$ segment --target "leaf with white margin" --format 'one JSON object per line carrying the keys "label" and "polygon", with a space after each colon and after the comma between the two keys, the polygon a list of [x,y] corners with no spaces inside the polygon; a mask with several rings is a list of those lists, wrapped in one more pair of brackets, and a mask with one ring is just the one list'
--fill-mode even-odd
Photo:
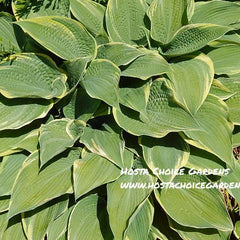
{"label": "leaf with white margin", "polygon": [[148,240],[169,240],[165,235],[160,232],[157,228],[152,225],[149,233]]}
{"label": "leaf with white margin", "polygon": [[170,224],[169,222],[171,228],[175,230],[184,240],[193,240],[191,239],[198,240],[224,240],[229,239],[229,237],[231,233],[231,231],[221,231],[213,228],[209,228],[203,229],[187,227],[180,225],[173,220],[171,219],[169,219]]}
{"label": "leaf with white margin", "polygon": [[119,103],[134,110],[140,112],[145,110],[146,108],[150,92],[150,83],[148,82],[144,82],[140,80],[138,81],[130,81],[127,86],[128,87],[123,87],[119,89]]}
{"label": "leaf with white margin", "polygon": [[106,13],[106,24],[107,30],[111,40],[114,42],[122,42],[133,45],[141,44],[145,42],[145,34],[143,28],[145,25],[144,21],[145,13],[147,9],[147,3],[143,0],[109,0],[108,3]]}
{"label": "leaf with white margin", "polygon": [[164,55],[171,57],[178,56],[193,52],[198,50],[204,47],[209,43],[219,38],[225,34],[227,32],[231,30],[231,28],[223,26],[212,24],[198,23],[200,24],[192,24],[184,26],[175,34],[172,40],[164,49]]}
{"label": "leaf with white margin", "polygon": [[236,2],[223,1],[213,0],[214,1],[205,2],[195,3],[195,9],[194,14],[191,19],[193,23],[209,23],[228,26],[231,26],[232,24],[240,22],[240,5]]}
{"label": "leaf with white margin", "polygon": [[237,147],[240,146],[240,126],[235,126],[233,133],[233,147]]}
{"label": "leaf with white margin", "polygon": [[65,194],[73,192],[72,179],[72,167],[75,160],[79,158],[80,150],[71,150],[67,151],[56,158],[54,162],[39,172],[39,152],[35,152],[28,157],[22,167],[18,174],[13,187],[8,216],[9,219],[17,214],[22,212],[31,210],[55,198]]}
{"label": "leaf with white margin", "polygon": [[216,96],[217,97],[218,97],[223,100],[226,100],[235,94],[235,93],[222,84],[219,80],[220,79],[214,79],[209,93]]}
{"label": "leaf with white margin", "polygon": [[156,79],[152,84],[150,89],[150,93],[146,109],[144,109],[139,113],[128,108],[124,107],[117,109],[113,108],[113,114],[115,119],[119,126],[126,130],[134,135],[145,135],[155,137],[162,137],[166,135],[170,132],[178,132],[190,129],[195,130],[199,129],[199,125],[192,116],[178,105],[174,99],[173,94],[171,89],[167,88],[164,79]]}
{"label": "leaf with white margin", "polygon": [[91,60],[96,54],[96,43],[94,39],[81,23],[75,20],[64,17],[56,16],[47,16],[43,17],[39,17],[21,21],[16,23],[25,31],[35,40],[43,46],[58,56],[64,59],[68,60],[80,57],[89,57]]}
{"label": "leaf with white margin", "polygon": [[205,101],[194,117],[200,126],[198,131],[194,131],[186,130],[183,132],[188,136],[185,139],[185,141],[194,146],[210,152],[217,156],[223,161],[229,164],[231,163],[232,149],[232,137],[233,125],[229,118],[229,111],[227,105],[220,99],[212,95],[208,95],[207,99]]}
{"label": "leaf with white margin", "polygon": [[157,126],[148,124],[148,122],[144,122],[140,119],[139,114],[140,113],[129,108],[122,106],[118,109],[113,107],[113,115],[115,120],[119,126],[129,133],[130,133],[136,136],[145,135],[155,137],[161,137],[165,136],[168,132],[161,129]]}
{"label": "leaf with white margin", "polygon": [[20,47],[16,38],[15,31],[14,33],[14,28],[12,22],[13,22],[13,18],[12,15],[1,12],[0,15],[0,56],[3,54],[16,52],[20,52]]}
{"label": "leaf with white margin", "polygon": [[68,240],[74,240],[79,239],[79,235],[83,239],[112,240],[112,234],[107,219],[108,217],[106,209],[106,205],[105,200],[95,194],[93,194],[81,199],[74,207],[69,219],[68,228]]}
{"label": "leaf with white margin", "polygon": [[48,226],[47,233],[48,240],[58,240],[63,239],[60,237],[64,237],[64,240],[65,240],[65,234],[66,234],[69,217],[72,211],[74,205],[71,207],[60,216],[49,224]]}
{"label": "leaf with white margin", "polygon": [[19,98],[23,97],[36,98],[43,98],[47,99],[56,98],[61,98],[65,95],[66,91],[66,81],[67,77],[64,73],[60,72],[56,65],[54,61],[46,55],[42,54],[26,53],[21,53],[19,54],[14,54],[0,62],[0,93],[9,98]]}
{"label": "leaf with white margin", "polygon": [[[172,218],[178,223],[185,226],[199,228],[215,228],[224,231],[231,231],[233,227],[231,219],[227,211],[222,194],[218,189],[196,188],[188,188],[190,189],[182,188],[177,189],[169,188],[164,188],[162,189],[155,190],[155,195],[158,201],[168,215]],[[176,184],[198,183],[200,184],[204,182],[207,184],[211,182],[204,176],[190,175],[183,175],[181,176],[176,176],[173,182]]]}
{"label": "leaf with white margin", "polygon": [[224,74],[232,75],[235,74],[240,73],[239,65],[240,63],[240,46],[236,44],[237,45],[230,45],[230,44],[225,46],[214,49],[208,53],[208,55],[211,59],[213,61],[215,72],[215,74],[219,74],[217,75]]}
{"label": "leaf with white margin", "polygon": [[76,140],[82,135],[85,124],[84,122],[77,121],[61,118],[63,119],[57,119],[50,122],[46,124],[41,126],[39,133],[40,156],[40,162],[41,167],[45,164],[55,156],[64,151],[68,148],[72,147]]}
{"label": "leaf with white margin", "polygon": [[159,126],[161,128],[165,131],[173,132],[174,131],[180,131],[184,129],[190,129],[194,130],[199,126],[192,116],[182,109],[175,101],[173,93],[171,89],[167,88],[163,79],[156,79],[152,84],[150,90],[150,94],[148,100],[147,106],[145,112],[141,112],[140,117],[143,121],[148,123],[151,125]]}
{"label": "leaf with white margin", "polygon": [[[114,235],[114,240],[123,240],[124,233],[128,226],[130,217],[135,212],[139,205],[143,203],[151,193],[152,189],[147,187],[145,188],[136,188],[132,189],[129,187],[125,188],[120,186],[123,184],[134,184],[139,183],[148,185],[148,183],[154,183],[155,182],[154,178],[150,175],[123,175],[115,181],[111,183],[107,184],[107,193],[108,197],[107,208],[109,216],[110,225]],[[121,221],[118,220],[121,219]]]}
{"label": "leaf with white margin", "polygon": [[16,178],[18,173],[21,168],[23,163],[27,157],[25,154],[20,153],[18,154],[14,154],[7,156],[4,157],[0,165],[0,182],[5,183],[0,185],[0,196],[9,195],[11,195],[11,193],[15,179]]}
{"label": "leaf with white margin", "polygon": [[[187,164],[190,153],[189,154],[190,150],[188,144],[176,133],[171,133],[163,138],[154,138],[150,137],[142,136],[139,141],[141,146],[143,150],[144,159],[148,166],[154,173],[154,169],[156,170],[160,169],[164,170],[169,169],[173,170],[177,170],[183,167]],[[163,182],[171,182],[176,175],[176,174],[169,175],[165,175],[157,174],[157,177]]]}
{"label": "leaf with white margin", "polygon": [[[129,221],[129,225],[125,232],[126,240],[141,239],[147,239],[153,220],[154,210],[154,208],[148,199],[143,204],[139,205],[138,209],[137,209],[131,217]],[[139,227],[140,225],[141,227],[141,228]]]}
{"label": "leaf with white margin", "polygon": [[139,78],[143,80],[147,80],[149,78],[153,76],[158,76],[168,72],[169,68],[169,64],[167,62],[160,54],[155,51],[153,51],[142,49],[143,53],[146,53],[142,56],[140,56],[132,62],[127,66],[125,66],[121,73],[121,76],[132,77]]}
{"label": "leaf with white margin", "polygon": [[88,154],[81,159],[75,161],[74,163],[73,174],[74,188],[75,198],[77,199],[88,192],[97,187],[112,181],[116,180],[120,175],[120,168],[119,168],[114,164],[108,160],[96,154],[90,153],[86,153]]}
{"label": "leaf with white margin", "polygon": [[[16,216],[16,218],[12,219],[13,220],[8,223],[10,223],[8,228],[4,229],[5,230],[2,235],[1,238],[1,240],[7,240],[14,239],[23,240],[27,240],[23,230],[20,216]],[[7,223],[7,220],[6,221]]]}
{"label": "leaf with white margin", "polygon": [[186,10],[188,5],[188,1],[186,0],[171,0],[173,1],[165,0],[153,0],[148,10],[147,14],[151,21],[151,37],[155,40],[163,44],[165,44],[169,43],[176,32],[178,30],[184,25],[188,23],[186,14]]}
{"label": "leaf with white margin", "polygon": [[22,151],[23,149],[32,152],[36,150],[37,150],[38,140],[38,129],[40,125],[39,121],[37,121],[30,124],[19,129],[13,130],[5,130],[0,132],[0,143],[1,141],[0,150],[0,156],[5,156],[13,153]]}
{"label": "leaf with white margin", "polygon": [[32,122],[36,119],[42,118],[45,117],[52,107],[53,106],[53,102],[49,100],[41,99],[18,99],[18,102],[14,99],[8,99],[0,95],[0,113],[1,111],[0,120],[0,130],[13,129],[18,129]]}
{"label": "leaf with white margin", "polygon": [[240,83],[239,76],[237,75],[233,76],[228,77],[230,78],[222,77],[218,78],[218,81],[223,85],[232,92],[231,96],[225,101],[229,109],[230,117],[231,121],[236,125],[240,125],[240,112],[239,108],[240,98]]}
{"label": "leaf with white margin", "polygon": [[1,213],[0,216],[0,227],[1,225],[0,232],[0,237],[2,240],[2,236],[6,229],[8,224],[7,216],[7,212],[3,212],[5,213]]}
{"label": "leaf with white margin", "polygon": [[70,119],[77,119],[86,122],[92,117],[97,110],[101,102],[99,99],[97,99],[91,98],[83,88],[79,87],[74,92],[70,93],[69,98],[69,102],[63,108],[63,112],[65,116],[66,117]]}
{"label": "leaf with white margin", "polygon": [[109,43],[98,46],[97,53],[97,58],[102,59],[107,59],[111,61],[118,66],[125,65],[129,64],[130,63],[134,60],[140,56],[144,55],[144,52],[141,51],[141,49],[136,48],[130,45],[125,43],[116,42],[113,42]]}
{"label": "leaf with white margin", "polygon": [[70,0],[70,8],[72,13],[76,19],[80,21],[88,30],[96,35],[97,35],[104,31],[104,21],[105,7],[102,5],[96,2],[89,0]]}
{"label": "leaf with white margin", "polygon": [[21,214],[22,218],[22,222],[25,234],[26,235],[28,239],[41,240],[43,239],[47,231],[48,227],[49,224],[55,219],[59,216],[66,211],[68,204],[68,195],[65,195],[65,196],[58,198],[56,202],[50,202],[42,206],[35,209]]}
{"label": "leaf with white margin", "polygon": [[12,10],[17,20],[21,20],[25,19],[34,18],[42,16],[56,16],[56,15],[69,17],[70,13],[69,8],[69,0],[65,0],[57,1],[59,2],[53,1],[49,2],[48,0],[41,0],[41,5],[39,1],[18,0],[13,0],[12,3]]}
{"label": "leaf with white margin", "polygon": [[186,165],[187,168],[191,169],[191,168],[204,170],[205,169],[222,169],[222,170],[226,168],[226,163],[220,160],[217,156],[213,154],[198,148],[191,146],[190,149],[190,155],[188,161]]}
{"label": "leaf with white margin", "polygon": [[114,64],[111,61],[103,59],[96,59],[91,62],[81,83],[83,87],[90,96],[94,98],[99,99],[105,102],[111,106],[118,106],[118,85],[120,77],[120,69]]}
{"label": "leaf with white margin", "polygon": [[[230,184],[232,183],[236,184],[235,183],[239,185],[239,180],[240,168],[239,163],[234,161],[235,162],[234,166],[231,167],[231,170],[229,174],[221,177],[221,182]],[[234,188],[229,188],[227,189],[229,192],[239,204],[240,202],[240,195],[239,188],[236,188],[232,187]]]}
{"label": "leaf with white margin", "polygon": [[90,151],[103,157],[107,159],[116,165],[120,167],[124,167],[124,156],[123,158],[125,144],[123,139],[121,135],[113,131],[100,130],[96,129],[91,129],[90,127],[86,127],[82,136],[81,137],[80,142],[84,144]]}
{"label": "leaf with white margin", "polygon": [[0,197],[0,214],[2,214],[4,212],[8,211],[10,202],[10,197],[11,197],[9,194],[8,196]]}
{"label": "leaf with white margin", "polygon": [[201,106],[205,100],[210,90],[214,75],[214,69],[213,64],[210,58],[204,54],[200,54],[196,55],[190,55],[186,57],[175,63],[172,63],[169,68],[169,72],[167,74],[170,80],[166,80],[167,86],[173,89],[174,97],[177,101],[181,105],[189,112],[194,115],[198,110]]}
{"label": "leaf with white margin", "polygon": [[64,70],[65,70],[68,77],[68,82],[70,90],[71,89],[77,86],[78,84],[82,79],[82,78],[86,71],[87,65],[89,62],[90,61],[88,57],[80,57],[67,61],[66,60],[62,66]]}

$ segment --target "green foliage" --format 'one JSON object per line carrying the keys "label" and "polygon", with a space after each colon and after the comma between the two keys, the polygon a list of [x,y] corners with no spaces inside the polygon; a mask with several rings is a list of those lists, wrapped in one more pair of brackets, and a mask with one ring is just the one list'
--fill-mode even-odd
{"label": "green foliage", "polygon": [[[0,8],[6,12],[0,12],[0,210],[0,240],[157,240],[228,240],[240,237],[239,212],[240,195],[238,189],[162,189],[153,187],[169,183],[176,184],[218,184],[239,182],[240,166],[233,156],[232,149],[240,145],[240,6],[238,2],[219,0],[206,1],[182,0],[40,0],[0,1]],[[219,169],[228,173],[224,175],[220,171],[210,176],[188,174],[191,167],[202,172],[206,169]],[[158,174],[157,169],[174,171],[169,175]],[[183,170],[184,175],[177,174],[179,169]],[[128,183],[141,184],[130,187]]]}

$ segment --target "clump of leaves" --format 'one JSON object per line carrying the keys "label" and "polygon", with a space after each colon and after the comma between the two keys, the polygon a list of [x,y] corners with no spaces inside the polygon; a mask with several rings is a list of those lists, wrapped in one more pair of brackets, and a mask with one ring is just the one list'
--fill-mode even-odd
{"label": "clump of leaves", "polygon": [[[240,86],[240,36],[240,5],[234,2],[220,1],[195,2],[191,0],[109,0],[106,6],[90,0],[34,1],[12,0],[12,9],[14,16],[4,12],[0,13],[0,107],[1,112],[0,119],[0,238],[4,240],[16,239],[23,240],[27,239],[70,240],[77,239],[134,240],[181,239],[228,240],[233,232],[239,237],[239,230],[233,226],[238,219],[233,216],[240,199],[239,189],[225,189],[224,194],[218,189],[153,189],[155,183],[174,182],[187,183],[196,182],[239,182],[240,166],[233,156],[232,149],[240,145]],[[160,175],[155,173],[155,168],[176,170],[183,167],[198,169],[230,169],[230,174],[225,176],[177,175]],[[150,174],[125,175],[120,172],[126,169],[147,169]],[[146,183],[151,187],[121,189],[121,183]],[[235,207],[231,208],[223,196],[234,196]]]}

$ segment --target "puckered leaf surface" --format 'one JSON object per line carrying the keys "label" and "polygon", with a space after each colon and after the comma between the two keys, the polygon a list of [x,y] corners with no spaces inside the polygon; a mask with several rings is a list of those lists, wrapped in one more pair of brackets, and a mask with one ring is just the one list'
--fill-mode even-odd
{"label": "puckered leaf surface", "polygon": [[60,72],[53,60],[47,56],[42,54],[23,53],[13,55],[8,58],[3,60],[0,64],[0,91],[5,97],[10,98],[22,97],[39,98],[51,99],[52,98],[61,98],[66,92],[66,85],[65,83],[67,78],[64,73]]}
{"label": "puckered leaf surface", "polygon": [[18,22],[17,24],[22,27],[24,31],[25,31],[40,44],[58,56],[64,59],[68,60],[73,59],[79,57],[86,57],[93,58],[95,55],[96,47],[96,43],[94,39],[88,32],[82,24],[74,20],[65,17],[55,16],[49,17],[45,16],[22,21]]}

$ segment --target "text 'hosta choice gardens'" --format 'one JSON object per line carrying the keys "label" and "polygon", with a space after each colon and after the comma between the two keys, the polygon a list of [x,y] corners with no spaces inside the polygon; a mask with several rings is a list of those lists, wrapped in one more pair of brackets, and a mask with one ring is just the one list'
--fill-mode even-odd
{"label": "text 'hosta choice gardens'", "polygon": [[239,206],[240,198],[240,166],[238,160],[238,147],[240,143],[240,2],[217,0],[204,1],[184,0],[51,0],[32,1],[22,0],[1,1],[0,17],[0,240],[7,240],[235,240],[240,238]]}

